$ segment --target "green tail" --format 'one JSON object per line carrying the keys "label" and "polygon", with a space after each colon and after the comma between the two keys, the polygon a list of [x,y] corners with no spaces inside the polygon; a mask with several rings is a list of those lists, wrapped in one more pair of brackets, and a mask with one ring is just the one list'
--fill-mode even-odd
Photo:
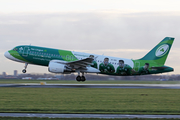
{"label": "green tail", "polygon": [[142,58],[138,60],[141,60],[146,61],[146,60],[148,61],[152,61],[153,59],[153,63],[154,62],[160,66],[163,66],[166,60],[172,45],[174,40],[174,38],[168,37],[165,38],[158,44],[148,53]]}

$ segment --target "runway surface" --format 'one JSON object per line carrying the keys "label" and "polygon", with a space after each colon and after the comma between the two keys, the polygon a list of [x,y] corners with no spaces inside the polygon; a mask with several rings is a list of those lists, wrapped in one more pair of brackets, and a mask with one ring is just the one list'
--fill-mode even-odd
{"label": "runway surface", "polygon": [[180,84],[50,84],[42,83],[44,84],[30,83],[24,83],[22,84],[0,84],[0,87],[17,87],[34,88],[134,88],[149,89],[147,88],[152,89],[180,89]]}
{"label": "runway surface", "polygon": [[36,113],[38,114],[34,113],[36,114],[30,113],[0,113],[0,116],[3,117],[37,117],[46,118],[44,117],[49,118],[175,118],[173,119],[178,118],[180,118],[180,115],[130,115],[114,114],[42,114]]}

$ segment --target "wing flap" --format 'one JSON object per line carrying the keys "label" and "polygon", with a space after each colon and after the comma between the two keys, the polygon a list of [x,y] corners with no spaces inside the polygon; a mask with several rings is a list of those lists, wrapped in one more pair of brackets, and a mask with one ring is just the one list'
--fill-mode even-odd
{"label": "wing flap", "polygon": [[92,65],[92,63],[94,59],[92,58],[85,58],[85,59],[74,61],[66,63],[66,64],[75,68],[81,68],[81,69],[85,68],[90,65]]}

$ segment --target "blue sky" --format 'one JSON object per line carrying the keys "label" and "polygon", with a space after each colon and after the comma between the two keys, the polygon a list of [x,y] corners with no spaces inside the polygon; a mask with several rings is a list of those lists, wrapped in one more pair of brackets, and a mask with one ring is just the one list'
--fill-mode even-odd
{"label": "blue sky", "polygon": [[[79,51],[91,53],[102,54],[119,57],[137,59],[142,57],[165,37],[176,37],[170,53],[166,62],[166,65],[176,68],[172,74],[180,74],[180,63],[179,65],[180,58],[179,53],[180,49],[179,44],[180,34],[180,13],[179,0],[130,0],[90,0],[42,0],[2,0],[0,6],[0,39],[1,43],[0,48],[0,63],[1,67],[0,72],[6,71],[11,75],[16,68],[20,73],[24,66],[22,63],[18,63],[8,60],[4,56],[4,52],[18,45],[32,44],[32,45],[63,49]],[[31,73],[48,73],[47,68],[39,66],[29,65],[27,70]]]}

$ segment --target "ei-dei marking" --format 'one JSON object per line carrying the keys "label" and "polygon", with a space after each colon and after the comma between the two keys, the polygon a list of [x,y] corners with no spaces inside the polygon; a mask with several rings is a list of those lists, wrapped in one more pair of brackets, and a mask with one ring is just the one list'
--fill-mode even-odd
{"label": "ei-dei marking", "polygon": [[[24,63],[25,65],[24,69],[21,71],[26,74],[26,69],[29,63],[30,64],[39,65],[48,67],[49,72],[56,73],[69,74],[74,72],[78,72],[78,76],[76,78],[77,81],[85,81],[86,79],[84,75],[84,73],[95,73],[120,76],[144,75],[151,74],[155,74],[174,71],[173,70],[173,68],[164,65],[174,40],[174,38],[168,37],[166,37],[149,52],[143,58],[135,60],[130,59],[120,58],[108,56],[93,54],[78,52],[64,50],[48,48],[28,45],[23,45],[14,47],[13,49],[6,52],[4,53],[5,57],[11,60],[18,62]],[[80,73],[82,73],[81,77]]]}

